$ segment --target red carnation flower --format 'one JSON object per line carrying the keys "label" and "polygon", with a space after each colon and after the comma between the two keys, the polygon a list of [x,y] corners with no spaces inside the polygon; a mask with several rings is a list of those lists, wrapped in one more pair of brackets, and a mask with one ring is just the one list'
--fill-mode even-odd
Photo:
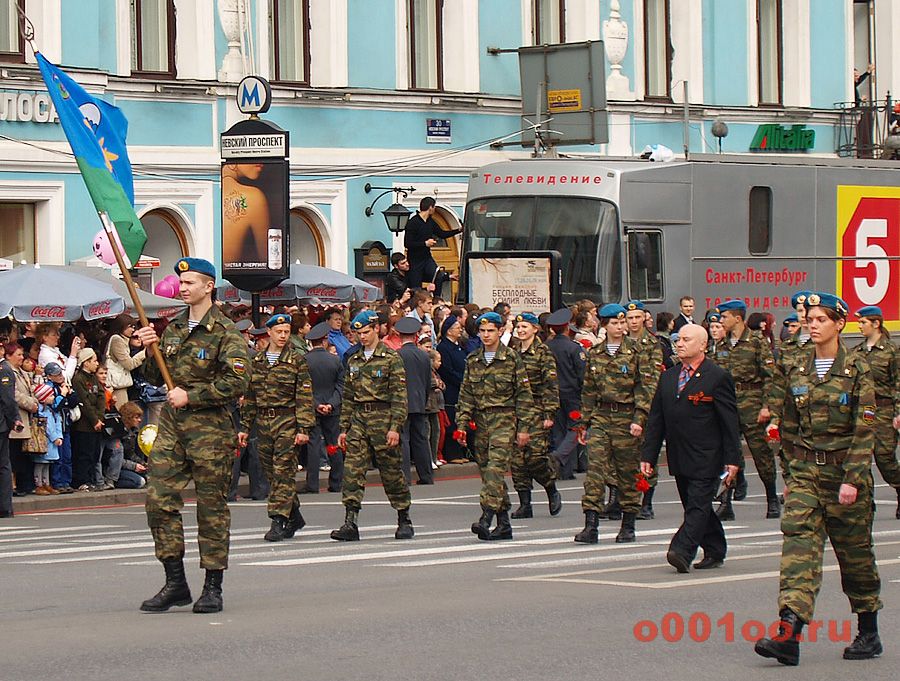
{"label": "red carnation flower", "polygon": [[457,441],[461,441],[465,436],[464,432],[458,429],[453,432],[452,437],[453,439]]}
{"label": "red carnation flower", "polygon": [[645,476],[641,473],[639,473],[635,476],[637,481],[636,486],[637,491],[644,493],[650,490],[651,487]]}
{"label": "red carnation flower", "polygon": [[336,454],[339,448],[335,445],[327,445],[326,447],[326,451],[329,456],[332,456]]}
{"label": "red carnation flower", "polygon": [[780,429],[776,426],[772,426],[766,430],[766,437],[769,442],[781,442]]}
{"label": "red carnation flower", "polygon": [[477,430],[477,426],[474,420],[469,420],[468,425],[469,430],[473,431]]}
{"label": "red carnation flower", "polygon": [[573,410],[569,412],[569,418],[574,421],[579,421],[582,417],[582,413],[577,410]]}

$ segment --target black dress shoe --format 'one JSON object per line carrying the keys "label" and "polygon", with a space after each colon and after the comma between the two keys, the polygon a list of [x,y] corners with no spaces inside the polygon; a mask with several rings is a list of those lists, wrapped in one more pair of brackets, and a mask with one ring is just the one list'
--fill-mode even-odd
{"label": "black dress shoe", "polygon": [[328,492],[333,493],[340,493],[341,491],[341,489],[336,489],[328,487]]}
{"label": "black dress shoe", "polygon": [[669,550],[666,555],[667,562],[676,569],[677,572],[682,574],[690,572],[690,564],[687,558],[673,550]]}
{"label": "black dress shoe", "polygon": [[296,493],[301,494],[318,494],[320,490],[316,489],[302,488]]}
{"label": "black dress shoe", "polygon": [[13,492],[13,496],[16,497],[24,497],[31,493],[29,492],[17,490]]}
{"label": "black dress shoe", "polygon": [[714,558],[706,555],[703,559],[693,565],[694,569],[702,570],[703,569],[711,569],[721,567],[724,563],[724,559]]}

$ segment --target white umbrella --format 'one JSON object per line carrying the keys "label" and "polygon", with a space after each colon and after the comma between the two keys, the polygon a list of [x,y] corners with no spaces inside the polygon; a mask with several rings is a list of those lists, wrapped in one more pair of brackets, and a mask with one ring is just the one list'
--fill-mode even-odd
{"label": "white umbrella", "polygon": [[10,271],[0,272],[0,317],[12,315],[14,319],[21,322],[34,321],[75,321],[81,319],[89,320],[120,315],[125,309],[125,300],[109,284],[90,277],[52,267],[43,268],[39,265],[17,267]]}
{"label": "white umbrella", "polygon": [[[290,276],[280,284],[268,290],[261,292],[260,299],[262,303],[295,301],[310,298],[316,298],[325,303],[338,303],[356,300],[363,302],[373,302],[379,297],[379,290],[376,286],[346,274],[324,267],[298,263],[290,265]],[[238,290],[235,286],[219,286],[217,294],[219,299],[228,302],[234,302],[241,298],[249,299],[249,294]]]}
{"label": "white umbrella", "polygon": [[[55,269],[70,272],[83,276],[87,276],[110,285],[125,300],[125,312],[135,314],[134,306],[124,281],[117,278],[109,269],[74,265],[72,266],[47,266]],[[180,300],[158,296],[138,288],[138,297],[148,318],[153,319],[165,318],[170,319],[174,317],[188,306]]]}

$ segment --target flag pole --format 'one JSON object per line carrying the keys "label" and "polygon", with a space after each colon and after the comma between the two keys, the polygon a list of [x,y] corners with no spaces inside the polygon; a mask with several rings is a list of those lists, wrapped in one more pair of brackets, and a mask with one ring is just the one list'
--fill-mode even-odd
{"label": "flag pole", "polygon": [[[118,245],[118,237],[114,225],[105,211],[99,211],[99,215],[120,271],[122,275],[142,327],[146,327],[150,324],[138,295],[136,287]],[[172,390],[175,385],[159,347],[159,343],[152,343],[148,348],[158,366],[163,379],[168,389]]]}

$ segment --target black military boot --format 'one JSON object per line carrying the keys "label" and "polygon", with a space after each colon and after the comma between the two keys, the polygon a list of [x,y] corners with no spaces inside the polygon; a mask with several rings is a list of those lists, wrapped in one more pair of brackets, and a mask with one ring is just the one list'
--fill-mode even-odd
{"label": "black military boot", "polygon": [[360,538],[357,524],[358,516],[358,510],[348,507],[347,506],[345,514],[345,520],[343,525],[338,529],[332,531],[330,537],[335,540],[342,541],[359,541]]}
{"label": "black military boot", "polygon": [[632,512],[624,512],[622,515],[622,521],[621,528],[615,539],[615,543],[629,543],[635,541],[635,524],[636,514]]}
{"label": "black military boot", "polygon": [[182,559],[167,559],[162,561],[166,577],[165,584],[155,596],[143,602],[140,607],[141,612],[163,612],[174,606],[183,606],[188,605],[193,601],[186,578]]}
{"label": "black military boot", "polygon": [[748,485],[743,468],[738,471],[735,481],[733,499],[736,501],[742,501],[746,498],[748,491]]}
{"label": "black military boot", "polygon": [[778,634],[774,639],[762,638],[756,642],[754,649],[758,655],[769,658],[773,658],[783,665],[792,666],[798,665],[800,655],[799,640],[804,624],[795,613],[788,608],[784,608],[780,613],[781,621],[779,625]]}
{"label": "black military boot", "polygon": [[505,540],[513,538],[513,534],[508,511],[499,511],[497,514],[497,525],[490,533],[489,540]]}
{"label": "black military boot", "polygon": [[292,507],[290,516],[288,518],[284,528],[284,538],[292,538],[295,534],[298,531],[304,527],[306,523],[300,511],[299,506],[296,505]]}
{"label": "black military boot", "polygon": [[562,511],[562,499],[560,493],[556,487],[555,482],[552,482],[545,487],[548,498],[550,515],[555,517]]}
{"label": "black military boot", "polygon": [[585,512],[585,528],[575,536],[574,542],[594,544],[598,543],[599,539],[598,527],[599,523],[599,514],[595,511],[589,510]]}
{"label": "black military boot", "polygon": [[397,512],[398,518],[398,526],[395,532],[395,539],[412,539],[414,535],[414,529],[409,514],[408,509],[404,509]]}
{"label": "black military boot", "polygon": [[215,570],[207,569],[203,590],[200,596],[194,604],[193,609],[193,613],[212,613],[221,612],[223,608],[222,590],[223,570]]}
{"label": "black military boot", "polygon": [[766,519],[780,518],[781,514],[781,508],[778,499],[774,481],[765,485],[766,496],[767,501]]}
{"label": "black military boot", "polygon": [[619,499],[619,492],[618,488],[614,486],[610,486],[610,493],[609,500],[603,511],[601,517],[610,520],[619,520],[622,518],[622,514]]}
{"label": "black military boot", "polygon": [[520,505],[510,516],[514,519],[533,518],[532,499],[532,494],[531,490],[518,490],[517,492],[519,497]]}
{"label": "black military boot", "polygon": [[720,504],[716,511],[717,515],[722,522],[735,520],[735,516],[732,504],[732,500],[734,491],[730,488],[725,490],[721,499]]}
{"label": "black military boot", "polygon": [[652,505],[652,501],[656,487],[650,487],[643,495],[641,508],[637,516],[637,519],[645,520],[648,519],[655,519],[655,514]]}
{"label": "black military boot", "polygon": [[491,531],[490,525],[494,517],[494,510],[482,506],[482,514],[480,518],[477,522],[472,524],[471,529],[473,533],[477,535],[480,540],[489,540]]}
{"label": "black military boot", "polygon": [[264,536],[264,540],[271,542],[279,542],[286,538],[286,528],[288,521],[288,519],[282,516],[273,516],[270,528]]}
{"label": "black military boot", "polygon": [[858,634],[854,641],[843,652],[843,659],[854,660],[872,659],[881,655],[884,650],[877,630],[877,612],[858,613]]}

